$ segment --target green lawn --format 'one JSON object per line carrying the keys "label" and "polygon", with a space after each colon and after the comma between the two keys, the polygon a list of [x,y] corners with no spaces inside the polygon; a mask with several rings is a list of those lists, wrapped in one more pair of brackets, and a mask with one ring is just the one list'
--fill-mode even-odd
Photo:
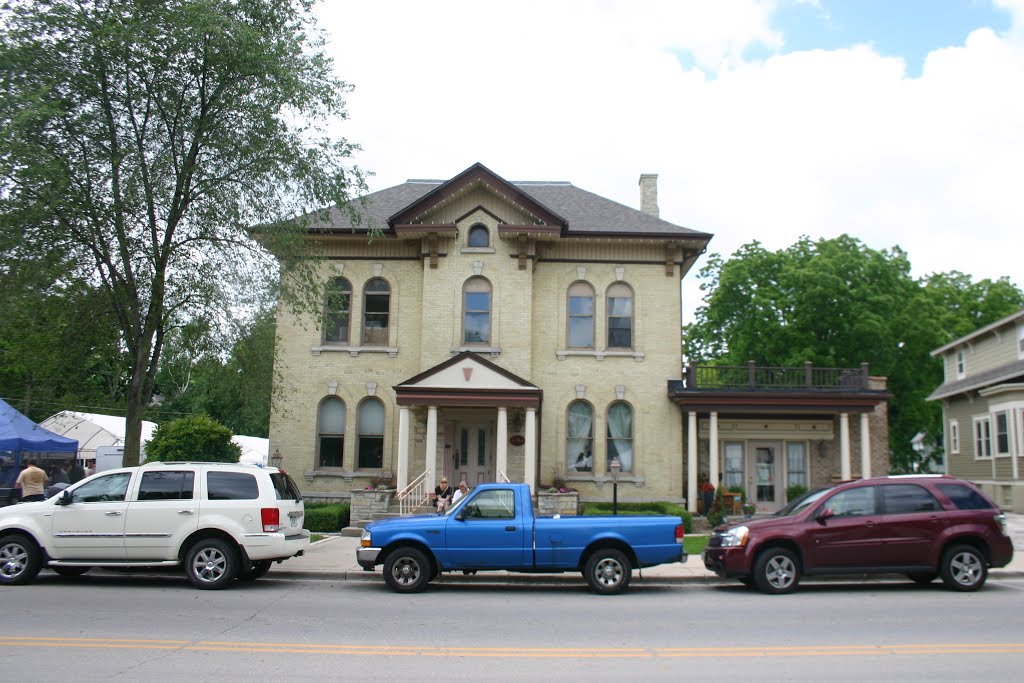
{"label": "green lawn", "polygon": [[688,555],[699,555],[706,545],[708,540],[708,536],[699,536],[689,535],[684,538],[684,549]]}

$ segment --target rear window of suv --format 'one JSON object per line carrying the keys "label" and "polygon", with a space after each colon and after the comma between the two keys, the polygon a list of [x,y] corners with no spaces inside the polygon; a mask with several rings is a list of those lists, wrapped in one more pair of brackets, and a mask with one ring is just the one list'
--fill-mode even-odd
{"label": "rear window of suv", "polygon": [[953,502],[958,509],[970,510],[977,509],[991,509],[993,506],[981,493],[971,487],[961,484],[956,484],[948,483],[946,484],[937,484],[937,488]]}
{"label": "rear window of suv", "polygon": [[208,471],[207,476],[207,499],[212,500],[250,500],[259,498],[259,488],[256,478],[252,474],[236,472],[226,472]]}
{"label": "rear window of suv", "polygon": [[270,476],[274,486],[277,500],[293,500],[297,501],[303,499],[297,486],[290,476],[282,471],[277,473],[271,473]]}

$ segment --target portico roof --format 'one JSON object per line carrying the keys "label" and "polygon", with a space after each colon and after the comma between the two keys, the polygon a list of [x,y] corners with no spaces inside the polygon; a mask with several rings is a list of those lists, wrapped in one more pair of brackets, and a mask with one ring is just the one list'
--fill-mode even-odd
{"label": "portico roof", "polygon": [[403,406],[421,405],[434,406],[493,406],[539,408],[542,398],[542,390],[528,381],[468,350],[393,387],[398,405]]}

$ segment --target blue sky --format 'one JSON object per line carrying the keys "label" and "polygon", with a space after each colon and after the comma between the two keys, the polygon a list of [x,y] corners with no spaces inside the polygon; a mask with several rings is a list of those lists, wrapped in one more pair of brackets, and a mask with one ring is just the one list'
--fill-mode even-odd
{"label": "blue sky", "polygon": [[[834,50],[865,43],[871,44],[880,55],[904,57],[908,76],[920,77],[925,57],[929,52],[953,45],[962,45],[972,30],[987,27],[1003,34],[1010,27],[1011,15],[1008,10],[996,7],[986,0],[820,0],[813,2],[791,0],[780,3],[772,18],[771,24],[782,33],[784,42],[782,53],[816,49]],[[767,50],[752,47],[750,55],[766,56]]]}
{"label": "blue sky", "polygon": [[[639,206],[638,178],[657,172],[661,218],[715,235],[708,249],[727,257],[754,239],[770,249],[784,249],[805,235],[815,239],[850,234],[874,249],[903,248],[916,276],[959,270],[977,279],[1007,277],[1024,287],[1024,198],[1024,0],[518,0],[514,4],[471,0],[327,0],[317,9],[339,76],[356,87],[348,98],[349,117],[335,131],[363,148],[355,158],[376,191],[411,178],[450,178],[478,161],[508,180],[563,180],[629,206]],[[683,283],[687,316],[700,302],[698,266]]]}

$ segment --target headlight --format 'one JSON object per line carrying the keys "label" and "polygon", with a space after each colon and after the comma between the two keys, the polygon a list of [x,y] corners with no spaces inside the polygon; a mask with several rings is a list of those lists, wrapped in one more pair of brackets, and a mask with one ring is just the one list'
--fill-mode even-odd
{"label": "headlight", "polygon": [[361,547],[372,547],[371,531],[364,529],[361,535]]}
{"label": "headlight", "polygon": [[748,538],[748,528],[745,526],[739,526],[727,530],[721,534],[721,547],[732,547],[745,546]]}

